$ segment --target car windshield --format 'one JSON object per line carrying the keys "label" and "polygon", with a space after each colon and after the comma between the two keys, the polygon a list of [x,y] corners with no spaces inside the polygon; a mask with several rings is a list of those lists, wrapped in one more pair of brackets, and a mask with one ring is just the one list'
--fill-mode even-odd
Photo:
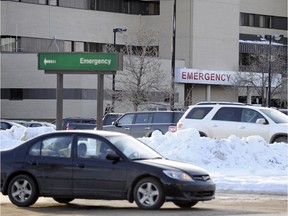
{"label": "car windshield", "polygon": [[127,157],[134,160],[148,159],[163,158],[162,156],[152,149],[140,141],[134,138],[129,136],[122,135],[120,136],[110,136],[106,137],[109,141]]}
{"label": "car windshield", "polygon": [[288,116],[284,114],[277,110],[269,109],[262,109],[260,110],[264,113],[276,123],[288,123]]}

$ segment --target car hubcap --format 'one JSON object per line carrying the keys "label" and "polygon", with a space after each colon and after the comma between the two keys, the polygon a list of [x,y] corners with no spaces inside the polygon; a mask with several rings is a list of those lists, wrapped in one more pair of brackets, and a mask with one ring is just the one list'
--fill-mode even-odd
{"label": "car hubcap", "polygon": [[155,204],[159,196],[159,192],[157,188],[154,184],[150,183],[144,183],[139,187],[137,195],[139,200],[142,204],[147,206],[151,206]]}
{"label": "car hubcap", "polygon": [[20,202],[23,202],[29,198],[32,192],[32,190],[31,186],[27,180],[21,179],[22,180],[17,180],[13,185],[11,189],[12,189],[12,195],[14,199]]}

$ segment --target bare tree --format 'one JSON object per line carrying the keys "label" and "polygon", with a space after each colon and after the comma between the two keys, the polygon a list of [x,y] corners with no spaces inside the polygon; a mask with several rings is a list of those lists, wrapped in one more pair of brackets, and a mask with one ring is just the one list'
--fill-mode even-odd
{"label": "bare tree", "polygon": [[[125,54],[123,61],[123,72],[119,73],[117,80],[121,90],[121,95],[118,95],[122,101],[126,99],[132,103],[134,111],[138,110],[140,104],[150,100],[152,96],[159,95],[162,94],[155,94],[155,92],[163,92],[164,86],[162,86],[164,75],[164,73],[161,69],[161,63],[158,57],[158,48],[157,44],[158,40],[158,35],[156,32],[149,30],[144,30],[141,26],[137,32],[134,40],[128,40],[128,37],[124,35],[125,47],[120,51]],[[161,101],[164,101],[163,97]]]}
{"label": "bare tree", "polygon": [[287,47],[278,44],[274,44],[270,45],[268,44],[250,43],[249,46],[249,53],[246,53],[244,57],[242,57],[244,60],[244,65],[240,66],[239,72],[237,74],[234,80],[235,87],[242,89],[245,87],[248,95],[253,93],[262,98],[262,104],[263,106],[267,105],[267,91],[269,75],[269,71],[270,69],[271,83],[271,98],[276,95],[280,95],[284,100],[284,95],[286,95],[286,104],[287,102],[287,91],[285,90],[287,87],[287,54],[285,55]]}

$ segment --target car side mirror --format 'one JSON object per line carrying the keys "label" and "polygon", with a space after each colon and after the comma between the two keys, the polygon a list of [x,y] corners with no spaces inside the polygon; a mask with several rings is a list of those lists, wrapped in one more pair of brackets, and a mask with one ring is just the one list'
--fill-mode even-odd
{"label": "car side mirror", "polygon": [[116,163],[120,160],[120,156],[119,156],[115,154],[107,154],[106,157],[107,160],[112,160],[114,165]]}
{"label": "car side mirror", "polygon": [[256,120],[256,124],[266,124],[266,120],[264,118],[260,118]]}
{"label": "car side mirror", "polygon": [[115,125],[117,128],[119,125],[118,121],[114,121],[113,120],[112,125]]}

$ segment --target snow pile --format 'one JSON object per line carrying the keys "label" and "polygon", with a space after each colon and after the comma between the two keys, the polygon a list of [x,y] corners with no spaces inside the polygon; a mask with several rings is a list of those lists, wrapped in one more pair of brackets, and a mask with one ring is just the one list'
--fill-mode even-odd
{"label": "snow pile", "polygon": [[5,150],[13,148],[19,145],[25,141],[41,134],[43,134],[49,132],[55,131],[56,130],[52,127],[29,127],[27,128],[17,127],[14,126],[8,130],[1,130],[0,137],[0,144],[1,150]]}
{"label": "snow pile", "polygon": [[[259,136],[252,136],[245,138],[240,138],[235,136],[231,136],[227,139],[216,140],[203,137],[200,137],[199,133],[194,129],[188,129],[172,133],[167,133],[163,135],[159,132],[154,132],[150,138],[144,137],[138,139],[150,146],[166,158],[193,164],[201,167],[207,170],[217,185],[217,190],[224,191],[226,190],[251,192],[274,193],[287,195],[288,181],[288,143],[283,143],[267,144],[263,138]],[[55,130],[49,127],[43,127],[22,129],[13,127],[9,130],[1,131],[0,135],[1,147],[2,150],[12,148],[33,137],[48,132]]]}
{"label": "snow pile", "polygon": [[240,138],[235,136],[231,136],[227,139],[216,140],[204,137],[200,137],[199,133],[194,129],[180,130],[176,133],[167,133],[163,135],[159,132],[154,132],[150,138],[140,138],[140,140],[153,148],[167,158],[191,163],[205,168],[209,171],[223,170],[236,171],[239,169],[261,174],[264,170],[264,174],[269,170],[269,174],[282,173],[283,175],[288,172],[287,156],[288,150],[288,145],[284,143],[267,144],[263,138],[259,136],[251,136],[247,138]]}
{"label": "snow pile", "polygon": [[240,138],[235,136],[231,136],[227,139],[216,140],[200,136],[197,130],[193,129],[188,129],[179,131],[175,133],[167,133],[163,135],[159,132],[154,132],[150,138],[140,138],[140,140],[153,148],[167,158],[193,164],[201,167],[207,170],[217,184],[217,190],[233,190],[249,192],[266,192],[280,194],[287,194],[288,184],[288,143],[282,143],[267,144],[263,138],[259,136],[252,136],[245,138]]}

